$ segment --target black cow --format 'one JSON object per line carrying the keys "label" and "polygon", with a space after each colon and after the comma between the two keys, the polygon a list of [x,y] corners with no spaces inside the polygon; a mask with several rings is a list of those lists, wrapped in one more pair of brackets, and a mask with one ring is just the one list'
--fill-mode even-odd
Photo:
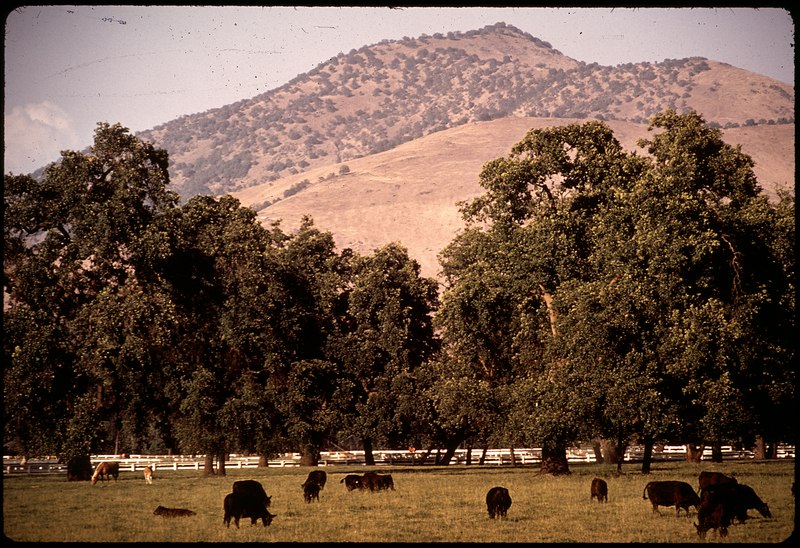
{"label": "black cow", "polygon": [[378,488],[380,490],[393,490],[395,489],[393,481],[391,474],[382,474],[384,475],[379,475],[379,479]]}
{"label": "black cow", "polygon": [[688,516],[690,506],[698,507],[700,503],[700,499],[698,495],[688,483],[680,481],[652,481],[645,486],[643,494],[643,499],[650,499],[654,513],[660,513],[657,506],[675,506],[676,510],[676,516],[679,515],[680,508],[684,508]]}
{"label": "black cow", "polygon": [[733,483],[735,484],[726,484],[710,485],[701,492],[701,500],[706,501],[707,499],[724,504],[731,517],[743,524],[748,518],[747,510],[751,509],[757,510],[763,517],[770,518],[772,517],[771,513],[767,504],[762,501],[750,486],[743,484]]}
{"label": "black cow", "polygon": [[263,503],[264,507],[269,507],[271,504],[271,497],[267,495],[261,483],[255,480],[240,480],[233,483],[232,491],[233,493],[254,501]]}
{"label": "black cow", "polygon": [[255,525],[258,519],[261,519],[264,526],[270,525],[275,516],[267,510],[271,503],[271,497],[267,496],[261,484],[254,480],[241,480],[233,483],[233,492],[227,495],[224,500],[224,524],[229,527],[232,517],[238,529],[239,521],[242,517],[250,517],[251,525]]}
{"label": "black cow", "polygon": [[304,500],[308,503],[311,503],[315,498],[319,502],[319,495],[321,488],[319,484],[313,481],[302,484]]}
{"label": "black cow", "polygon": [[303,487],[310,483],[314,483],[318,485],[320,490],[324,489],[327,479],[327,475],[325,471],[319,470],[315,470],[308,473],[307,480],[303,483]]}
{"label": "black cow", "polygon": [[699,474],[699,487],[701,491],[710,485],[729,484],[733,484],[737,483],[737,479],[719,472],[703,471]]}
{"label": "black cow", "polygon": [[361,475],[354,474],[350,474],[341,479],[340,483],[344,482],[348,492],[356,489],[364,489]]}
{"label": "black cow", "polygon": [[591,492],[590,501],[594,500],[595,497],[597,497],[598,502],[608,502],[608,487],[606,482],[602,479],[598,478],[593,478],[591,485]]}
{"label": "black cow", "polygon": [[498,518],[505,519],[512,502],[508,489],[504,487],[497,486],[490,489],[487,494],[486,497],[487,510],[490,518],[493,519]]}

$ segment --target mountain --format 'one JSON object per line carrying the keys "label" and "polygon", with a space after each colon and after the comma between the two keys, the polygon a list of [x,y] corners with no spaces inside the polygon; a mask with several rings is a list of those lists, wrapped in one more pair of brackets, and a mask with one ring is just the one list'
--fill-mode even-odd
{"label": "mountain", "polygon": [[173,187],[185,199],[196,194],[232,194],[258,211],[265,223],[281,218],[288,229],[307,213],[320,229],[333,231],[338,245],[368,252],[379,244],[399,240],[423,266],[425,275],[435,275],[435,256],[461,226],[456,203],[480,193],[477,181],[482,164],[505,153],[531,128],[590,119],[606,120],[622,143],[632,149],[637,138],[647,136],[646,122],[652,115],[668,108],[698,111],[711,126],[722,128],[727,141],[739,145],[757,161],[757,175],[767,191],[794,186],[794,87],[726,64],[698,57],[654,63],[631,63],[611,67],[574,61],[546,43],[510,25],[499,23],[477,30],[384,41],[339,55],[267,93],[202,113],[184,116],[137,135],[169,151]]}

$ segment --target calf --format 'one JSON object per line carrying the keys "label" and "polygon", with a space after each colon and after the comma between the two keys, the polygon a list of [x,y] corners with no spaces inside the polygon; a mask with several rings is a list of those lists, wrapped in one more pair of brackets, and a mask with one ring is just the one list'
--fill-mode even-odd
{"label": "calf", "polygon": [[304,496],[304,498],[307,503],[311,503],[315,499],[319,502],[319,493],[321,489],[320,485],[314,482],[307,482],[302,485]]}
{"label": "calf", "polygon": [[701,491],[710,485],[731,484],[737,483],[737,481],[734,477],[723,474],[719,472],[703,471],[699,475],[699,486]]}
{"label": "calf", "polygon": [[598,502],[608,502],[608,487],[606,482],[602,479],[598,478],[593,478],[591,485],[591,492],[590,501],[594,500],[595,497],[597,497]]}
{"label": "calf", "polygon": [[327,475],[325,471],[319,470],[314,470],[309,473],[306,480],[303,485],[304,486],[309,483],[315,483],[319,486],[320,490],[324,489],[327,479]]}
{"label": "calf", "polygon": [[154,510],[153,514],[161,516],[170,518],[177,517],[184,517],[193,516],[197,513],[189,509],[177,508],[167,508],[160,505]]}
{"label": "calf", "polygon": [[679,515],[680,508],[684,508],[688,516],[690,506],[698,507],[700,503],[700,499],[698,495],[688,483],[680,481],[652,481],[645,486],[643,494],[643,499],[650,499],[654,513],[660,513],[657,506],[670,506],[674,505],[676,509],[676,516]]}
{"label": "calf", "polygon": [[348,491],[351,491],[357,489],[363,489],[364,487],[362,480],[362,476],[355,474],[350,474],[341,479],[339,483],[344,483]]}
{"label": "calf", "polygon": [[497,518],[504,519],[507,517],[507,513],[512,503],[511,497],[507,488],[497,486],[490,489],[487,494],[486,497],[487,510],[490,518],[493,519]]}
{"label": "calf", "polygon": [[147,484],[152,484],[153,476],[153,471],[151,467],[150,466],[146,466],[143,471],[144,478]]}

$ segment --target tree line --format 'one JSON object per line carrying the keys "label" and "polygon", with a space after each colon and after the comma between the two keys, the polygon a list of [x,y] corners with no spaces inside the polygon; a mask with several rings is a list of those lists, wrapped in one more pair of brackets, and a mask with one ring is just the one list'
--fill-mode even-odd
{"label": "tree line", "polygon": [[684,443],[701,454],[703,446],[771,444],[795,439],[794,408],[794,197],[784,194],[771,203],[758,186],[751,159],[696,114],[666,111],[651,118],[652,139],[640,141],[646,155],[625,152],[607,125],[596,121],[530,131],[506,156],[487,162],[479,176],[485,193],[460,205],[465,227],[440,254],[443,283],[420,276],[419,266],[398,242],[361,255],[337,245],[307,217],[298,230],[287,234],[278,223],[262,227],[254,212],[231,197],[196,196],[183,203],[169,188],[168,155],[116,124],[99,123],[88,153],[67,151],[38,178],[8,173],[4,178],[4,444],[24,455],[56,454],[65,462],[88,462],[89,453],[162,451],[206,454],[206,473],[223,473],[227,453],[246,452],[268,457],[284,451],[301,451],[303,464],[316,465],[321,450],[356,439],[373,465],[372,448],[441,447],[440,463],[447,464],[458,447],[542,446],[544,472],[569,473],[566,448],[581,441],[602,440],[618,466],[627,443],[644,443],[646,473],[655,443]]}

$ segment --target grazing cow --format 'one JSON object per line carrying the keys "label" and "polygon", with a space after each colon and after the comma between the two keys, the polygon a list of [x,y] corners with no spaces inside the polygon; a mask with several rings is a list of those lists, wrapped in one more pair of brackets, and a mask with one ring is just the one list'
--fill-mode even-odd
{"label": "grazing cow", "polygon": [[487,494],[486,497],[487,510],[490,518],[493,519],[498,518],[505,519],[512,502],[508,489],[504,487],[497,486],[490,489]]}
{"label": "grazing cow", "polygon": [[705,490],[701,503],[698,509],[698,523],[694,524],[699,538],[705,538],[707,531],[715,528],[722,539],[727,536],[729,527],[731,523],[731,510],[723,501],[712,495],[710,497]]}
{"label": "grazing cow", "polygon": [[119,463],[117,462],[105,461],[98,464],[91,479],[93,485],[97,483],[98,479],[106,481],[112,475],[116,483],[119,475]]}
{"label": "grazing cow", "polygon": [[699,475],[699,487],[701,491],[710,485],[729,484],[733,484],[737,483],[736,478],[718,472],[702,471]]}
{"label": "grazing cow", "polygon": [[393,490],[395,489],[393,481],[391,474],[385,474],[383,475],[379,475],[379,479],[378,490]]}
{"label": "grazing cow", "polygon": [[153,476],[153,471],[151,467],[150,466],[146,466],[143,471],[144,478],[147,484],[152,484]]}
{"label": "grazing cow", "polygon": [[594,500],[595,496],[599,502],[608,502],[608,487],[606,482],[602,479],[598,478],[593,478],[591,485],[591,492],[590,501]]}
{"label": "grazing cow", "polygon": [[227,495],[224,500],[224,523],[228,528],[232,517],[238,529],[240,517],[250,517],[251,525],[255,525],[260,518],[264,526],[270,525],[274,516],[267,509],[271,503],[271,497],[266,495],[262,485],[258,481],[252,480],[240,480],[233,483],[233,492]]}
{"label": "grazing cow", "polygon": [[394,485],[392,476],[389,474],[382,475],[372,471],[368,471],[362,477],[361,482],[364,489],[368,489],[373,492],[383,490],[394,490]]}
{"label": "grazing cow", "polygon": [[311,503],[315,498],[319,503],[319,493],[322,487],[317,483],[312,481],[302,484],[304,499],[307,503]]}
{"label": "grazing cow", "polygon": [[348,491],[351,491],[357,489],[364,489],[361,475],[354,474],[350,474],[341,479],[339,483],[344,483]]}
{"label": "grazing cow", "polygon": [[690,506],[698,507],[700,503],[700,499],[698,495],[688,483],[680,481],[652,481],[645,486],[643,494],[643,499],[650,499],[653,509],[653,513],[660,513],[657,506],[670,506],[674,505],[676,509],[676,516],[679,515],[680,508],[684,508],[688,516]]}
{"label": "grazing cow", "polygon": [[749,485],[735,483],[737,484],[729,484],[713,485],[708,487],[702,492],[703,498],[714,498],[725,504],[730,510],[731,516],[743,524],[748,518],[747,510],[752,509],[757,510],[763,517],[770,518],[772,517],[771,513],[767,504],[762,501]]}
{"label": "grazing cow", "polygon": [[159,505],[154,511],[153,514],[168,518],[193,516],[197,513],[189,509],[177,508],[167,508]]}
{"label": "grazing cow", "polygon": [[303,484],[303,486],[310,483],[316,483],[319,487],[320,490],[324,489],[327,479],[327,475],[325,471],[319,470],[316,470],[309,472],[307,478]]}

